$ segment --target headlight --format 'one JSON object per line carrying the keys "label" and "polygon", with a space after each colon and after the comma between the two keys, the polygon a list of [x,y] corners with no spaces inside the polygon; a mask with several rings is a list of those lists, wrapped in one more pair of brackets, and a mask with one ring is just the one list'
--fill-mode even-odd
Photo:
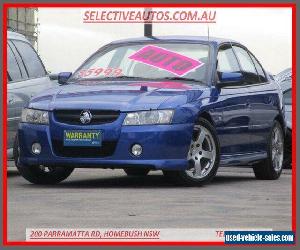
{"label": "headlight", "polygon": [[46,111],[31,109],[25,108],[24,110],[23,108],[22,114],[21,121],[25,123],[43,124],[49,124],[49,118],[48,111]]}
{"label": "headlight", "polygon": [[167,124],[171,123],[174,112],[173,110],[155,110],[151,111],[145,111],[128,113],[125,118],[123,124],[124,125],[141,125],[160,124]]}

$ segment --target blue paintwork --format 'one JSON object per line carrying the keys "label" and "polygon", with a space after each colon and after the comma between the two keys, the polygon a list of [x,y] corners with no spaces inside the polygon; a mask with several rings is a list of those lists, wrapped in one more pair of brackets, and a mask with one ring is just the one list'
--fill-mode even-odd
{"label": "blue paintwork", "polygon": [[72,73],[73,72],[62,72],[58,74],[58,79],[57,79],[59,84],[66,84],[69,78],[71,77]]}
{"label": "blue paintwork", "polygon": [[243,76],[242,73],[236,72],[223,72],[220,77],[219,81],[222,83],[234,82],[238,83],[242,81],[243,80]]}
{"label": "blue paintwork", "polygon": [[[182,81],[185,85],[189,85],[190,89],[174,89],[132,86],[128,85],[133,81],[90,82],[84,85],[70,84],[58,87],[37,96],[30,101],[29,108],[48,110],[50,114],[50,126],[20,123],[19,136],[21,151],[20,160],[22,164],[67,165],[77,165],[105,167],[123,167],[127,165],[145,165],[157,169],[185,169],[187,165],[186,158],[194,125],[200,114],[210,117],[217,133],[221,149],[221,166],[248,164],[267,158],[267,139],[274,119],[283,117],[282,98],[279,93],[277,84],[268,77],[268,81],[262,84],[231,86],[219,88],[214,82],[218,47],[225,43],[237,43],[229,40],[211,38],[208,40],[197,37],[168,37],[164,38],[156,38],[156,42],[160,39],[166,41],[198,42],[207,43],[211,46],[209,74],[206,85]],[[51,139],[63,139],[63,130],[68,129],[82,129],[83,126],[63,124],[56,121],[52,111],[56,109],[83,109],[119,110],[121,113],[118,119],[112,123],[99,125],[83,125],[88,130],[95,129],[103,131],[103,141],[117,141],[117,146],[112,156],[100,158],[72,158],[56,156],[53,152]],[[141,110],[150,110],[153,109],[175,109],[172,124],[166,125],[140,126],[121,126],[127,112]],[[143,154],[138,157],[131,156],[130,147],[137,142],[143,146]],[[36,156],[31,153],[31,144],[39,141],[42,146],[42,155]],[[140,40],[130,40],[114,42],[113,44],[125,44],[138,41],[144,42],[152,39],[144,38]],[[148,82],[137,81],[146,86]]]}

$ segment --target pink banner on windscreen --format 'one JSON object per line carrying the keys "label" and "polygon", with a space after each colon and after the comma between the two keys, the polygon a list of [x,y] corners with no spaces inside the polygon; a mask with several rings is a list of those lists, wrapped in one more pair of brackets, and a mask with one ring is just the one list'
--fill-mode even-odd
{"label": "pink banner on windscreen", "polygon": [[128,57],[130,59],[152,66],[161,69],[165,70],[174,74],[178,76],[183,76],[193,70],[204,65],[204,63],[200,61],[172,51],[159,47],[151,45],[147,45]]}

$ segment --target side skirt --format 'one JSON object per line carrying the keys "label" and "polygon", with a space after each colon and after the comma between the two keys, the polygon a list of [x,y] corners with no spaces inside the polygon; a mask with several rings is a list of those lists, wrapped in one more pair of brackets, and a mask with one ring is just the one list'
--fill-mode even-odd
{"label": "side skirt", "polygon": [[263,160],[267,158],[267,152],[255,152],[251,153],[241,154],[221,155],[220,163],[220,167],[234,166],[241,165],[245,166],[250,165],[258,161]]}

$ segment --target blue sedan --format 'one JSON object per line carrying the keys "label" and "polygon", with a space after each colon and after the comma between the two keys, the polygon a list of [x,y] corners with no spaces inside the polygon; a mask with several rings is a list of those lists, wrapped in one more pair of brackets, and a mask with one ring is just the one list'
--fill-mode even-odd
{"label": "blue sedan", "polygon": [[17,156],[17,167],[22,176],[30,182],[37,184],[52,184],[61,182],[71,174],[74,168],[121,168],[129,175],[143,176],[152,170],[162,170],[165,176],[180,184],[194,186],[206,184],[211,181],[216,174],[219,166],[251,166],[257,179],[278,179],[281,173],[283,161],[285,128],[282,94],[277,85],[269,76],[256,58],[246,47],[235,41],[215,38],[176,36],[131,39],[113,42],[101,48],[92,55],[73,73],[64,72],[57,75],[60,86],[35,96],[23,111],[18,133]]}

